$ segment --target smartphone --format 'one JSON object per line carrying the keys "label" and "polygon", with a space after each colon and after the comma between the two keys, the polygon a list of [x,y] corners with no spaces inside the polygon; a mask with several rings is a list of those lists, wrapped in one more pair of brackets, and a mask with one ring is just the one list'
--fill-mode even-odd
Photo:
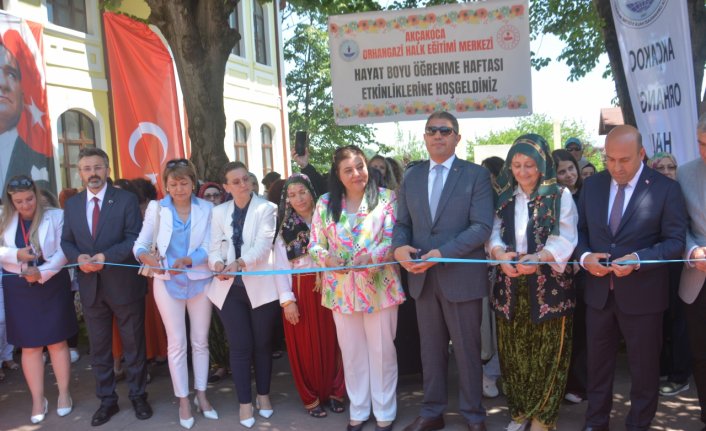
{"label": "smartphone", "polygon": [[306,131],[296,131],[295,138],[295,153],[300,156],[304,156],[306,154],[306,150],[308,135]]}
{"label": "smartphone", "polygon": [[605,257],[607,258],[600,258],[599,260],[599,264],[604,265],[602,266],[609,267],[611,264],[609,258]]}

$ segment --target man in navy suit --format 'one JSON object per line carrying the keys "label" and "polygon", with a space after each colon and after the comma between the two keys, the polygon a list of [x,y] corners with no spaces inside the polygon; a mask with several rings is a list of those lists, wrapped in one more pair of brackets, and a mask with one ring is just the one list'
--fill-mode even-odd
{"label": "man in navy suit", "polygon": [[430,159],[408,169],[398,194],[397,219],[393,232],[392,246],[395,258],[407,269],[410,294],[415,299],[420,337],[424,396],[421,412],[414,422],[406,427],[404,431],[430,431],[445,428],[443,416],[448,401],[447,378],[449,338],[453,343],[459,377],[459,409],[470,431],[485,431],[485,410],[482,405],[482,378],[480,328],[482,298],[488,294],[487,269],[485,264],[409,262],[412,254],[426,260],[431,257],[485,259],[484,243],[489,238],[492,228],[494,211],[492,190],[489,172],[484,168],[456,157],[455,148],[461,139],[458,122],[449,112],[436,112],[427,119],[424,139]]}
{"label": "man in navy suit", "polygon": [[[102,404],[92,417],[92,426],[99,426],[109,421],[111,417],[119,411],[115,389],[112,350],[112,324],[114,316],[119,329],[124,352],[126,377],[129,388],[129,396],[138,419],[147,419],[152,416],[152,410],[146,399],[145,387],[147,374],[144,329],[146,283],[144,278],[138,275],[132,249],[142,227],[142,218],[137,198],[134,194],[108,185],[107,180],[110,173],[108,156],[103,150],[87,146],[79,152],[78,170],[87,189],[68,200],[65,207],[62,240],[62,248],[70,263],[79,263],[78,275],[79,289],[88,331],[97,396]],[[128,266],[105,265],[105,262],[132,265]]]}
{"label": "man in navy suit", "polygon": [[[618,126],[607,135],[605,147],[607,170],[588,178],[582,189],[579,204],[579,239],[575,254],[587,272],[585,292],[588,357],[588,405],[584,430],[607,431],[612,407],[612,388],[620,335],[625,339],[632,384],[630,393],[631,407],[626,419],[626,429],[630,431],[648,430],[657,408],[659,379],[659,360],[662,336],[662,315],[668,304],[668,266],[662,263],[639,263],[645,261],[679,259],[684,249],[687,221],[685,203],[678,183],[643,165],[645,153],[638,130],[631,126]],[[600,259],[610,259],[608,266]]]}

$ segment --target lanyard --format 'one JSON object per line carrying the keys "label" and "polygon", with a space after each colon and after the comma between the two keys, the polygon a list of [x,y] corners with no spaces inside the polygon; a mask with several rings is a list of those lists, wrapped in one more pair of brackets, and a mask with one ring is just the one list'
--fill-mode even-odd
{"label": "lanyard", "polygon": [[24,222],[20,216],[19,218],[19,222],[21,226],[21,229],[25,247],[30,246],[29,239],[29,232],[27,232],[25,226]]}

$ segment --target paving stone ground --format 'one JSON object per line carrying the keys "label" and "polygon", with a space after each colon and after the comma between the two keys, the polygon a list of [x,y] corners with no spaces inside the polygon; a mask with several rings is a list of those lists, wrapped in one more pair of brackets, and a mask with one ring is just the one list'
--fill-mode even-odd
{"label": "paving stone ground", "polygon": [[[151,420],[141,421],[136,419],[127,396],[127,385],[122,381],[118,386],[120,413],[104,426],[96,428],[90,426],[91,417],[99,404],[94,395],[94,380],[89,366],[90,358],[85,354],[72,368],[72,394],[75,410],[68,416],[63,418],[56,416],[56,391],[50,366],[46,367],[47,396],[50,407],[49,414],[43,423],[36,425],[30,423],[30,395],[20,371],[6,371],[7,378],[0,386],[0,431],[71,430],[118,431],[179,430],[177,402],[173,395],[168,368],[165,364],[153,370],[153,382],[148,385],[149,399],[155,412]],[[290,374],[286,355],[275,362],[271,395],[276,414],[266,420],[258,417],[253,431],[272,430],[314,431],[345,430],[348,414],[330,414],[326,419],[316,419],[308,416],[302,407]],[[659,408],[652,429],[666,431],[700,431],[703,427],[699,420],[696,392],[693,383],[691,389],[675,397],[661,398]],[[193,431],[246,430],[238,423],[237,408],[232,380],[228,379],[209,385],[209,398],[221,417],[218,421],[208,420],[197,414]],[[417,416],[422,395],[421,374],[400,377],[398,388],[398,416],[394,429],[400,431]],[[615,383],[614,412],[611,422],[611,430],[624,430],[624,419],[629,407],[629,373],[622,355]],[[489,431],[502,431],[510,420],[503,396],[483,402],[488,412],[487,425]],[[581,431],[586,402],[576,405],[563,404],[557,428],[561,431]],[[456,372],[453,363],[449,371],[449,380],[451,385],[449,410],[445,416],[447,430],[464,430],[464,422],[457,412]],[[365,427],[365,431],[374,431],[374,424],[371,420]]]}

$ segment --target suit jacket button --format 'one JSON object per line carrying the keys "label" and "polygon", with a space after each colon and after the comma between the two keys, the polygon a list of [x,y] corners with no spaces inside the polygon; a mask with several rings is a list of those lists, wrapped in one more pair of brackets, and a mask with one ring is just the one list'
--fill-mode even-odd
{"label": "suit jacket button", "polygon": [[613,242],[610,246],[611,249],[614,249],[616,246],[615,242],[614,244]]}

